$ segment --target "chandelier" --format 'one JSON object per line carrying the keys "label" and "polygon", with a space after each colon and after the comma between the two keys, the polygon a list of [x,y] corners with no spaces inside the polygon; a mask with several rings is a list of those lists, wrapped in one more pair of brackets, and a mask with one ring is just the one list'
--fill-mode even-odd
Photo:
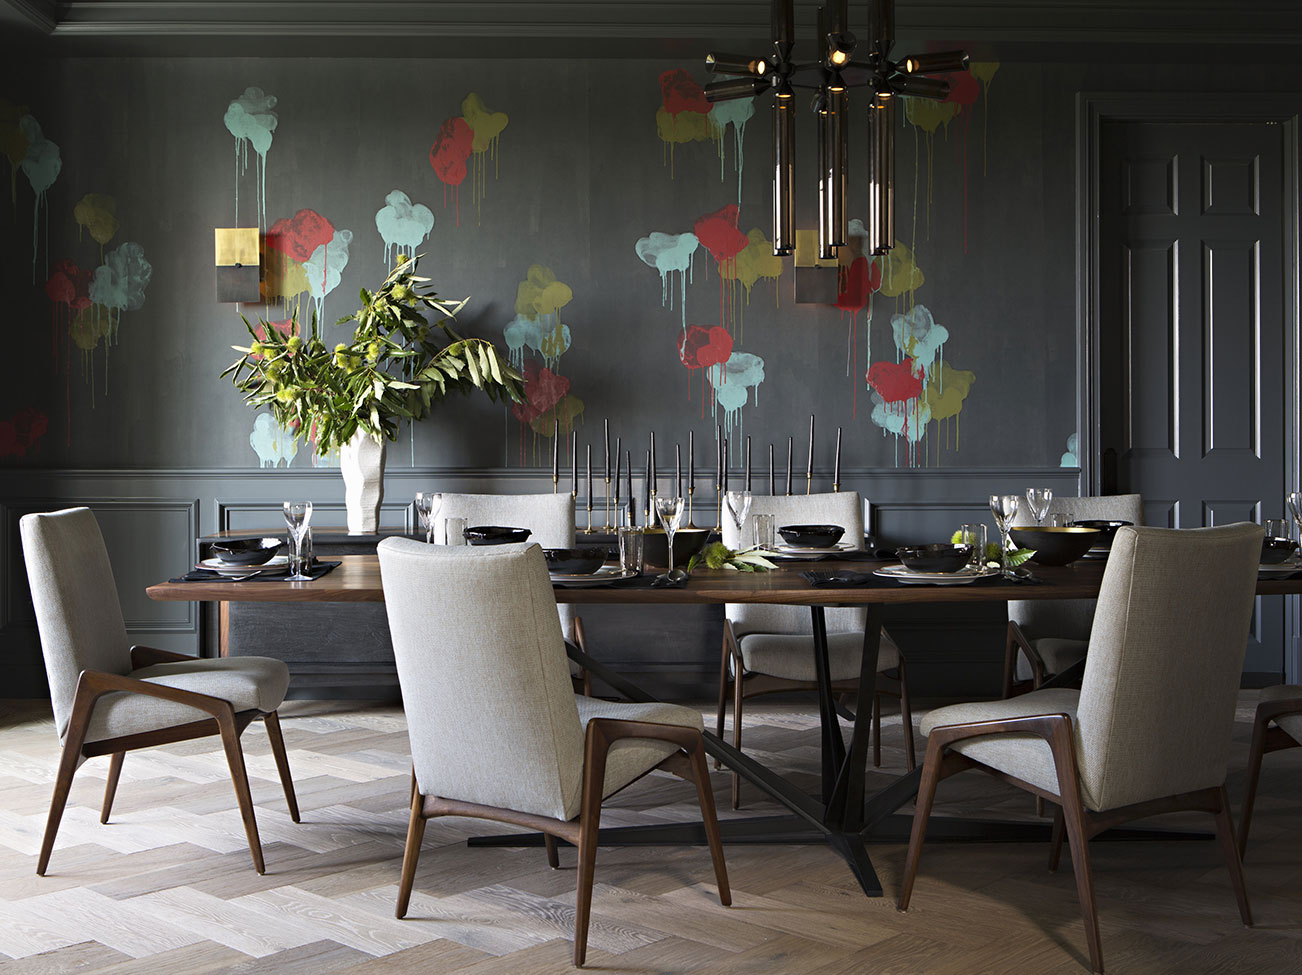
{"label": "chandelier", "polygon": [[818,61],[800,63],[792,60],[794,45],[794,0],[771,0],[774,55],[762,58],[720,53],[707,54],[705,63],[710,73],[732,77],[706,85],[705,96],[711,102],[757,97],[772,90],[774,127],[773,252],[782,257],[794,252],[795,89],[813,89],[813,109],[817,117],[818,249],[821,259],[834,259],[847,237],[846,201],[848,174],[849,87],[869,89],[866,117],[868,136],[868,247],[873,255],[885,254],[894,243],[894,167],[895,105],[899,96],[944,100],[950,92],[950,81],[935,75],[968,69],[968,54],[961,51],[909,55],[894,61],[891,57],[895,26],[894,0],[868,0],[869,47],[861,60],[852,58],[858,41],[848,28],[848,0],[830,0],[818,9]]}

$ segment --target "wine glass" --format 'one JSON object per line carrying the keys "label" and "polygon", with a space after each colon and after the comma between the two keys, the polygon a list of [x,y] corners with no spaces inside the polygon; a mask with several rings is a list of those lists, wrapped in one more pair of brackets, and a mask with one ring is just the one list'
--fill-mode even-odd
{"label": "wine glass", "polygon": [[291,581],[310,581],[312,577],[305,572],[310,567],[304,564],[301,554],[303,539],[308,529],[313,508],[312,501],[284,501],[283,506],[284,516],[291,541],[290,565],[291,573],[287,578]]}
{"label": "wine glass", "polygon": [[1302,492],[1292,492],[1287,495],[1287,506],[1293,522],[1302,530]]}
{"label": "wine glass", "polygon": [[1008,562],[1009,532],[1019,509],[1020,499],[1018,495],[991,495],[989,501],[991,511],[1001,535],[1000,554],[1001,574],[1007,577],[1012,575]]}
{"label": "wine glass", "polygon": [[667,575],[672,582],[678,574],[674,567],[674,537],[681,520],[684,502],[682,497],[676,497],[656,496],[654,500],[655,511],[667,536],[668,548],[668,570]]}
{"label": "wine glass", "polygon": [[1025,493],[1030,512],[1035,519],[1037,527],[1042,525],[1044,519],[1048,512],[1053,496],[1053,491],[1049,488],[1028,488]]}
{"label": "wine glass", "polygon": [[418,492],[415,496],[415,504],[420,523],[425,532],[427,545],[432,542],[434,519],[441,507],[442,501],[442,494],[433,492]]}
{"label": "wine glass", "polygon": [[735,525],[740,539],[742,528],[750,509],[752,502],[752,493],[748,490],[730,490],[725,493],[725,503]]}

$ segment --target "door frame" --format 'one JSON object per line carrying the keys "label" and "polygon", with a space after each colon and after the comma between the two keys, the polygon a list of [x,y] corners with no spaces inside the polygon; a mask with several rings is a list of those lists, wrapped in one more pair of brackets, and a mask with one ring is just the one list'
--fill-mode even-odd
{"label": "door frame", "polygon": [[[1300,389],[1299,202],[1302,198],[1299,136],[1302,93],[1217,92],[1078,92],[1076,102],[1076,222],[1077,226],[1076,287],[1077,318],[1078,450],[1082,493],[1097,494],[1101,487],[1100,382],[1100,349],[1101,313],[1099,291],[1100,190],[1099,169],[1102,123],[1114,121],[1181,122],[1273,122],[1280,125],[1283,137],[1284,263],[1283,267],[1286,377],[1285,402],[1285,491],[1302,490],[1302,474],[1299,470],[1299,432],[1302,428],[1302,393]],[[1302,674],[1302,598],[1288,596],[1285,617],[1284,679],[1296,683]]]}

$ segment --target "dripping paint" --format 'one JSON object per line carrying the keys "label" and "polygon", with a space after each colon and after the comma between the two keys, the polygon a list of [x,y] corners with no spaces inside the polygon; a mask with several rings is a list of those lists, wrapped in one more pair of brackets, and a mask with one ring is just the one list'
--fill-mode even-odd
{"label": "dripping paint", "polygon": [[116,213],[116,202],[113,197],[96,193],[86,193],[74,208],[74,218],[78,225],[79,241],[84,230],[100,245],[100,255],[103,260],[103,248],[116,234],[120,226]]}
{"label": "dripping paint", "polygon": [[349,249],[353,236],[351,230],[339,230],[324,216],[312,209],[302,209],[291,217],[278,219],[266,232],[266,259],[264,263],[263,298],[269,302],[283,301],[286,315],[291,314],[290,301],[305,292],[312,298],[317,322],[324,321],[324,299],[338,284],[349,258]]}
{"label": "dripping paint", "polygon": [[[45,137],[41,125],[25,108],[0,99],[0,144],[10,164],[11,188],[11,200],[16,208],[18,200],[17,175],[20,170],[26,178],[34,194],[32,209],[32,280],[36,283],[39,252],[39,230],[43,221],[48,224],[47,192],[61,172],[62,162],[59,146]],[[49,275],[48,238],[45,271]]]}
{"label": "dripping paint", "polygon": [[656,131],[663,144],[663,161],[674,178],[676,146],[696,142],[712,141],[715,145],[719,166],[720,182],[726,181],[727,146],[731,142],[737,186],[737,204],[741,204],[741,190],[744,161],[744,140],[746,124],[754,115],[754,99],[740,99],[712,104],[706,99],[704,88],[684,69],[671,69],[659,75],[661,103],[656,113]]}
{"label": "dripping paint", "polygon": [[261,468],[289,467],[298,451],[298,444],[293,432],[281,426],[270,413],[262,412],[255,416],[253,428],[249,438],[250,445],[258,457]]}
{"label": "dripping paint", "polygon": [[413,255],[429,236],[435,225],[434,215],[425,204],[413,204],[407,193],[394,189],[385,198],[385,206],[376,212],[375,223],[384,245],[384,262],[386,269],[392,267],[398,254]]}
{"label": "dripping paint", "polygon": [[273,111],[278,99],[255,86],[248,86],[240,96],[230,102],[223,118],[224,124],[235,140],[235,225],[239,226],[240,216],[239,199],[240,178],[247,172],[248,152],[251,147],[256,157],[255,174],[256,221],[259,228],[267,227],[266,176],[267,157],[278,122],[278,115]]}
{"label": "dripping paint", "polygon": [[694,233],[667,234],[658,231],[636,241],[635,250],[641,261],[659,272],[662,286],[662,306],[673,308],[672,276],[676,271],[679,276],[679,301],[683,330],[687,330],[686,293],[688,283],[692,280],[693,258],[699,246],[699,240]]}
{"label": "dripping paint", "polygon": [[478,93],[469,92],[461,103],[462,116],[447,118],[440,126],[429,152],[429,164],[444,185],[443,203],[447,208],[450,187],[455,211],[455,225],[460,227],[460,188],[468,175],[472,175],[471,187],[477,222],[481,219],[482,200],[486,194],[488,159],[492,160],[494,179],[498,178],[498,151],[501,134],[510,120],[505,112],[489,110]]}

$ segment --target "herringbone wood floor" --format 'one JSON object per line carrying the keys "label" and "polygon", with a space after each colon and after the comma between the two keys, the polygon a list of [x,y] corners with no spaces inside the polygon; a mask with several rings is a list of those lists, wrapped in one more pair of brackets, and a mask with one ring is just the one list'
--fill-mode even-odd
{"label": "herringbone wood floor", "polygon": [[[0,966],[5,975],[60,973],[346,972],[351,973],[550,973],[570,970],[574,851],[562,849],[562,870],[548,870],[542,850],[468,849],[463,840],[485,826],[461,819],[430,822],[409,921],[396,921],[393,910],[407,814],[408,747],[402,710],[331,703],[293,702],[281,711],[304,822],[289,821],[263,730],[255,725],[243,737],[269,872],[261,878],[252,870],[222,753],[215,738],[128,755],[111,824],[97,823],[107,759],[92,760],[80,769],[47,878],[33,873],[58,750],[47,705],[13,701],[0,707]],[[911,912],[899,915],[892,905],[904,854],[897,844],[871,848],[889,897],[865,900],[839,858],[823,847],[728,847],[734,906],[718,906],[705,848],[601,849],[588,961],[591,970],[627,973],[1041,973],[1078,973],[1086,956],[1071,868],[1049,875],[1042,845],[933,844],[927,849]],[[1113,973],[1302,971],[1302,748],[1268,756],[1246,870],[1258,926],[1243,929],[1214,843],[1093,843],[1106,960]],[[753,704],[747,724],[747,750],[816,787],[817,743],[812,706]],[[657,773],[607,803],[603,824],[669,821],[695,816],[692,791],[685,783]],[[976,772],[943,783],[936,813],[1030,817],[1030,798]],[[1253,696],[1244,694],[1237,729],[1231,792],[1238,803]],[[885,771],[903,768],[898,717],[886,730]],[[776,811],[751,788],[743,815]],[[722,811],[727,804],[727,777],[718,773],[714,788]]]}

